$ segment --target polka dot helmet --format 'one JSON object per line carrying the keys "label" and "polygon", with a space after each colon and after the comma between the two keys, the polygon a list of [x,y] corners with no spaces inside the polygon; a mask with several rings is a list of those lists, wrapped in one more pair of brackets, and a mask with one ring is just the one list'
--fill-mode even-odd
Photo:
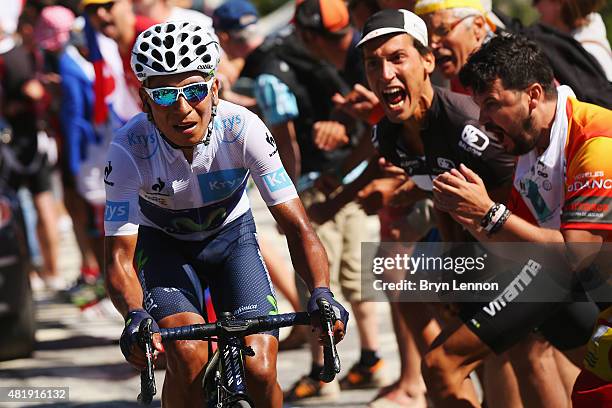
{"label": "polka dot helmet", "polygon": [[139,35],[132,50],[131,61],[132,70],[141,82],[151,76],[168,75],[194,71],[202,72],[207,76],[215,75],[220,56],[220,49],[218,39],[213,32],[196,24],[184,21],[186,22],[168,22],[152,26]]}

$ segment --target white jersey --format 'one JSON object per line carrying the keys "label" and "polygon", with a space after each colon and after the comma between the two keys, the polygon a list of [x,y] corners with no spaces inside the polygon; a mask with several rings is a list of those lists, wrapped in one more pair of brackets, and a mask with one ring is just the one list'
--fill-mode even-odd
{"label": "white jersey", "polygon": [[136,116],[117,132],[109,149],[104,176],[106,187],[105,232],[107,236],[129,235],[136,234],[140,225],[158,228],[177,238],[185,240],[200,240],[214,234],[250,209],[246,188],[248,177],[252,176],[263,198],[269,207],[297,197],[297,192],[282,164],[272,135],[260,119],[246,108],[220,100],[209,145],[199,144],[194,149],[192,164],[187,161],[181,151],[173,148],[163,139],[155,125],[142,113]]}

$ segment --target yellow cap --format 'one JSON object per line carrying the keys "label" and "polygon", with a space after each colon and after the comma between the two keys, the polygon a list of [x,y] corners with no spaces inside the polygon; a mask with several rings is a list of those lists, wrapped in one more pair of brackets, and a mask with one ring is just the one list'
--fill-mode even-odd
{"label": "yellow cap", "polygon": [[498,18],[484,8],[481,0],[418,0],[415,6],[415,14],[420,16],[440,10],[459,8],[470,8],[478,11],[482,14],[491,30],[495,32],[498,25],[503,27],[503,25]]}
{"label": "yellow cap", "polygon": [[104,4],[113,2],[116,0],[81,0],[81,4],[83,7],[94,4]]}
{"label": "yellow cap", "polygon": [[415,6],[415,14],[420,15],[431,13],[439,10],[455,8],[471,8],[479,11],[485,14],[485,10],[480,0],[419,0]]}

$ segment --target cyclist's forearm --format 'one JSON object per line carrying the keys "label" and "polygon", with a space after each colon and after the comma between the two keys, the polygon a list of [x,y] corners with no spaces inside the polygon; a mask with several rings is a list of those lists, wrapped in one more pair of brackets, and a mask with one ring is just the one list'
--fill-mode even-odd
{"label": "cyclist's forearm", "polygon": [[117,310],[124,316],[131,310],[143,307],[143,296],[142,289],[135,270],[134,270],[131,257],[122,250],[116,250],[112,252],[107,251],[107,255],[105,273],[105,284],[107,293]]}
{"label": "cyclist's forearm", "polygon": [[327,255],[323,246],[315,232],[308,226],[303,229],[299,234],[291,235],[287,234],[287,241],[293,264],[297,272],[304,281],[310,291],[317,287],[329,287],[329,277],[328,260]]}
{"label": "cyclist's forearm", "polygon": [[[139,308],[143,308],[143,296],[141,287],[135,272],[130,264],[126,263],[121,265],[117,264],[107,268],[105,282],[107,293],[112,302],[120,313],[124,316],[130,311]],[[130,267],[131,271],[126,268]]]}
{"label": "cyclist's forearm", "polygon": [[287,202],[269,207],[271,213],[285,234],[293,265],[296,271],[302,278],[311,291],[317,287],[329,287],[329,270],[327,256],[324,248],[310,223],[300,200],[296,198]]}

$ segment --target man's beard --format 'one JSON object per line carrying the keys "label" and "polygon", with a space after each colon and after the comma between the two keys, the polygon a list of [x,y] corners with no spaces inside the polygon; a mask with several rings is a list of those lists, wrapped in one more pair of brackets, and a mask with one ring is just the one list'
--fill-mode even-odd
{"label": "man's beard", "polygon": [[[526,119],[524,119],[521,126],[522,130],[522,136],[516,137],[511,137],[514,143],[514,147],[510,153],[518,156],[523,155],[529,152],[534,149],[538,141],[540,136],[539,134],[534,136],[534,131],[533,118],[530,114]],[[534,137],[528,139],[523,136],[527,135]]]}

